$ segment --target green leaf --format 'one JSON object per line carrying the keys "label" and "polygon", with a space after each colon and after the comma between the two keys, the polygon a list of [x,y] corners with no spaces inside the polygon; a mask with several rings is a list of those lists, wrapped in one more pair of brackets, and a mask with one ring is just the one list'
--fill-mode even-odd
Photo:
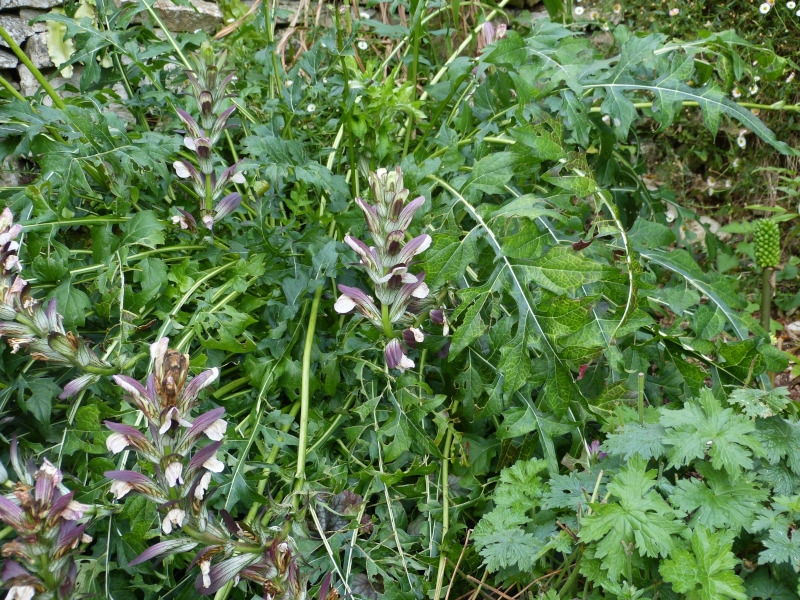
{"label": "green leaf", "polygon": [[543,488],[539,474],[547,468],[545,460],[532,459],[530,460],[519,460],[513,465],[501,471],[499,482],[494,492],[493,499],[498,508],[505,509],[524,514],[535,507],[542,494]]}
{"label": "green leaf", "polygon": [[466,268],[476,258],[476,243],[478,235],[478,230],[472,230],[460,242],[456,236],[444,234],[436,235],[432,246],[426,253],[426,269],[431,275],[431,287],[438,287],[450,280],[456,280],[463,275]]}
{"label": "green leaf", "polygon": [[788,388],[784,387],[780,387],[765,391],[753,388],[737,388],[732,391],[728,398],[729,403],[741,406],[746,416],[751,417],[759,417],[764,419],[782,412],[791,401]]}
{"label": "green leaf", "polygon": [[635,454],[612,480],[607,490],[618,498],[619,502],[595,503],[590,504],[594,513],[581,520],[580,539],[585,542],[595,542],[595,557],[601,560],[602,567],[608,572],[608,577],[614,582],[626,571],[627,559],[624,543],[638,552],[639,556],[656,557],[668,557],[673,549],[672,536],[682,531],[685,526],[673,517],[674,511],[653,488],[657,470],[646,471],[646,461]]}
{"label": "green leaf", "polygon": [[737,476],[745,469],[750,469],[753,465],[752,454],[763,455],[764,449],[755,434],[755,425],[750,420],[728,408],[723,409],[719,401],[707,387],[701,391],[700,398],[687,401],[681,410],[663,410],[660,422],[667,430],[662,441],[668,446],[669,467],[684,466],[697,459],[705,460],[707,453],[713,468],[724,469],[733,477]]}
{"label": "green leaf", "polygon": [[474,190],[489,194],[502,194],[506,193],[505,186],[511,181],[513,174],[512,167],[516,162],[516,156],[511,152],[497,152],[484,157],[475,164],[471,174],[460,191],[463,196]]}
{"label": "green leaf", "polygon": [[783,564],[789,564],[796,572],[800,572],[800,535],[797,530],[793,530],[790,537],[786,529],[771,529],[768,537],[763,543],[765,549],[759,553],[758,563],[763,565],[768,563]]}
{"label": "green leaf", "polygon": [[670,498],[670,502],[679,510],[691,515],[690,525],[697,523],[710,528],[726,529],[738,534],[742,529],[750,526],[761,503],[767,499],[769,493],[753,484],[752,477],[744,476],[732,480],[726,473],[714,470],[706,463],[698,463],[695,467],[704,479],[680,479]]}
{"label": "green leaf", "polygon": [[666,450],[662,439],[666,429],[660,423],[646,423],[642,425],[635,423],[626,423],[623,428],[608,436],[602,445],[602,449],[609,454],[622,456],[626,460],[637,454],[646,460],[663,456]]}
{"label": "green leaf", "polygon": [[800,423],[788,421],[774,415],[774,417],[756,420],[756,436],[764,447],[766,457],[769,463],[774,465],[780,463],[788,467],[796,474],[800,475]]}
{"label": "green leaf", "polygon": [[700,524],[691,535],[691,550],[683,548],[676,549],[672,556],[661,564],[659,570],[666,581],[672,584],[675,591],[686,595],[687,600],[746,600],[743,583],[733,570],[740,563],[731,550],[734,534],[727,531],[714,531]]}
{"label": "green leaf", "polygon": [[146,210],[138,213],[122,226],[124,234],[121,240],[120,245],[124,247],[134,244],[155,248],[164,242],[164,235],[165,225],[157,219],[154,212],[150,210]]}
{"label": "green leaf", "polygon": [[552,248],[544,256],[514,267],[523,271],[536,283],[551,292],[560,295],[567,294],[584,285],[601,280],[607,275],[607,268],[589,259],[569,246],[558,245]]}
{"label": "green leaf", "polygon": [[91,303],[89,297],[82,291],[73,285],[71,279],[67,279],[55,289],[51,296],[56,298],[58,311],[63,317],[63,323],[66,330],[78,327],[84,327],[87,313],[91,310]]}

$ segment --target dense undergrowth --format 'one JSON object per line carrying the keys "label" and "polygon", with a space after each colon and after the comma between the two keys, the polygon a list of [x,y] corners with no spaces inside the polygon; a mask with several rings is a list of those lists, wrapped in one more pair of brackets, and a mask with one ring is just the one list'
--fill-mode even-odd
{"label": "dense undergrowth", "polygon": [[[98,0],[95,21],[59,15],[85,66],[77,96],[44,87],[35,98],[22,98],[8,82],[0,112],[4,156],[23,161],[32,172],[31,184],[2,190],[0,310],[3,458],[4,584],[11,598],[191,598],[435,598],[795,598],[800,567],[800,427],[794,403],[772,380],[790,362],[755,317],[739,280],[719,269],[716,238],[708,231],[703,252],[677,238],[675,194],[649,184],[639,141],[643,132],[668,130],[687,108],[712,135],[733,127],[769,146],[775,159],[796,153],[729,93],[753,74],[752,58],[776,77],[785,77],[786,60],[725,30],[680,40],[615,24],[602,46],[571,22],[572,8],[548,2],[553,18],[501,24],[500,12],[476,4],[417,2],[299,15],[294,28],[276,31],[272,4],[243,17],[211,44],[201,34],[157,35],[158,15],[146,1],[120,9]],[[781,270],[790,258],[771,242],[754,270]],[[129,94],[124,100],[107,93],[119,81]]]}

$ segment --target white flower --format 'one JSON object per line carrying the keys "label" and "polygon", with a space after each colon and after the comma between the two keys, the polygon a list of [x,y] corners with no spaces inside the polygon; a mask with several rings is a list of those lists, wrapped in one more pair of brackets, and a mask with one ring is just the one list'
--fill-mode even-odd
{"label": "white flower", "polygon": [[708,186],[713,188],[716,184],[716,179],[713,177],[708,177],[706,181],[706,182]]}
{"label": "white flower", "polygon": [[726,179],[724,183],[725,187],[725,188],[729,188],[732,186],[732,182],[731,179]]}
{"label": "white flower", "polygon": [[180,225],[180,229],[189,229],[189,223],[186,217],[182,214],[178,215],[171,216],[172,223],[176,225]]}
{"label": "white flower", "polygon": [[180,462],[174,461],[168,465],[165,471],[165,477],[169,487],[175,487],[178,483],[182,485],[184,482],[182,475],[182,470],[183,466]]}
{"label": "white flower", "polygon": [[614,14],[620,14],[622,10],[622,8],[621,4],[617,3],[613,5],[613,10]]}
{"label": "white flower", "polygon": [[599,18],[599,12],[595,10],[592,10],[589,15],[589,18],[592,20]]}
{"label": "white flower", "polygon": [[224,463],[217,459],[215,454],[208,459],[204,462],[202,466],[210,471],[218,473],[224,469]]}
{"label": "white flower", "polygon": [[360,11],[359,14],[359,18],[364,19],[369,19],[370,17],[370,16],[367,12],[363,11]]}
{"label": "white flower", "polygon": [[732,162],[732,166],[734,169],[738,168],[740,163],[740,159],[737,156]]}
{"label": "white flower", "polygon": [[173,525],[178,528],[182,527],[185,516],[185,510],[178,508],[172,508],[165,517],[162,523],[162,529],[166,535],[167,534],[171,533],[173,529]]}
{"label": "white flower", "polygon": [[207,230],[212,230],[214,221],[214,219],[213,215],[208,214],[210,215],[205,215],[202,217],[202,221]]}
{"label": "white flower", "polygon": [[307,110],[310,114],[311,113],[315,112],[316,108],[315,104],[311,103],[307,106]]}
{"label": "white flower", "polygon": [[760,109],[756,108],[752,108],[751,111],[752,114],[756,116],[758,116],[760,113]]}
{"label": "white flower", "polygon": [[669,15],[671,17],[677,16],[680,13],[680,9],[676,7],[671,9],[670,8]]}
{"label": "white flower", "polygon": [[601,27],[602,30],[608,32],[606,31],[610,31],[610,26],[607,24],[609,23],[604,22]]}
{"label": "white flower", "polygon": [[762,13],[760,14],[765,14],[769,13],[772,7],[772,5],[768,3],[764,2],[766,3],[761,4],[758,10]]}
{"label": "white flower", "polygon": [[740,148],[744,149],[746,147],[747,143],[746,139],[743,135],[739,135],[737,138],[737,144]]}
{"label": "white flower", "polygon": [[194,139],[190,136],[186,136],[185,138],[184,136],[184,145],[189,149],[193,151],[197,151],[197,147]]}
{"label": "white flower", "polygon": [[796,3],[792,0],[790,0],[790,1],[786,3],[786,7],[791,10],[795,9],[796,5]]}
{"label": "white flower", "polygon": [[751,96],[756,94],[757,93],[759,89],[757,85],[755,84],[753,84],[749,89],[749,93]]}
{"label": "white flower", "polygon": [[800,9],[798,9],[795,14],[798,17],[800,17]]}
{"label": "white flower", "polygon": [[128,438],[124,435],[120,433],[113,433],[107,438],[106,443],[107,449],[113,454],[117,454],[123,451],[129,445]]}
{"label": "white flower", "polygon": [[175,161],[173,164],[176,174],[180,178],[186,178],[190,177],[190,173],[188,169],[185,164],[181,161]]}
{"label": "white flower", "polygon": [[211,586],[210,569],[211,562],[210,559],[204,559],[200,561],[199,565],[201,572],[203,587],[208,588]]}
{"label": "white flower", "polygon": [[204,432],[208,438],[214,441],[222,440],[226,431],[227,426],[227,422],[223,419],[218,419],[211,424]]}
{"label": "white flower", "polygon": [[287,79],[284,83],[285,87],[289,88],[293,85],[293,81],[289,79]]}
{"label": "white flower", "polygon": [[199,501],[203,498],[211,480],[211,472],[206,471],[201,478],[194,490],[194,495]]}
{"label": "white flower", "polygon": [[574,9],[575,16],[576,15],[580,16],[584,14],[585,10],[584,7],[580,6],[579,6]]}
{"label": "white flower", "polygon": [[6,597],[6,600],[32,600],[36,592],[35,587],[28,585],[24,585],[18,586],[14,585],[9,591]]}
{"label": "white flower", "polygon": [[110,488],[110,492],[114,495],[115,499],[121,499],[134,488],[129,483],[122,481],[116,480],[112,482]]}
{"label": "white flower", "polygon": [[421,330],[417,329],[419,328],[412,327],[408,329],[411,331],[414,336],[414,338],[417,343],[420,343],[424,342],[424,335]]}
{"label": "white flower", "polygon": [[362,40],[360,40],[357,45],[360,50],[364,51],[368,49],[368,45],[366,41]]}
{"label": "white flower", "polygon": [[786,79],[786,83],[789,83],[795,79],[796,74],[793,70]]}
{"label": "white flower", "polygon": [[759,80],[760,82],[761,78],[759,75],[755,75],[754,77],[754,81],[758,82]]}
{"label": "white flower", "polygon": [[739,98],[743,95],[738,87],[734,87],[731,93],[734,98]]}
{"label": "white flower", "polygon": [[323,84],[327,84],[328,81],[326,77],[325,78],[324,76],[322,80]]}
{"label": "white flower", "polygon": [[673,209],[669,208],[666,212],[665,214],[665,218],[668,224],[674,222],[677,216]]}
{"label": "white flower", "polygon": [[237,172],[231,177],[230,181],[233,183],[244,184],[246,181],[244,175],[245,174],[241,172]]}

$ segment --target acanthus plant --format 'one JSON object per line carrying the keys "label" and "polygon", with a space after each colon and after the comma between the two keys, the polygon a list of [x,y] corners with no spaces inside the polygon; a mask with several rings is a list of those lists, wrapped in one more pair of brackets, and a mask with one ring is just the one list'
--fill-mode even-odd
{"label": "acanthus plant", "polygon": [[83,596],[75,587],[78,572],[75,557],[93,539],[85,533],[88,524],[83,517],[93,508],[74,499],[75,493],[64,486],[62,471],[45,458],[38,469],[30,459],[24,465],[19,455],[17,442],[15,438],[10,449],[11,461],[19,478],[10,496],[0,496],[0,519],[18,534],[17,538],[4,544],[0,550],[5,559],[0,576],[4,586],[9,588],[6,600],[66,600]]}
{"label": "acanthus plant", "polygon": [[[419,327],[428,316],[432,323],[443,326],[443,335],[448,335],[448,325],[443,310],[436,308],[437,299],[431,297],[424,271],[415,274],[410,271],[416,262],[415,258],[431,246],[432,238],[426,233],[406,241],[407,231],[416,212],[425,203],[422,195],[407,203],[410,191],[404,187],[401,167],[390,172],[382,168],[370,174],[370,185],[375,203],[371,205],[361,198],[354,199],[363,212],[375,246],[369,246],[358,238],[348,235],[343,239],[356,253],[369,278],[380,305],[375,304],[373,298],[361,289],[340,284],[338,288],[341,293],[335,304],[335,311],[345,315],[356,309],[387,338],[384,352],[387,368],[403,371],[414,368],[415,364],[406,354],[407,349],[414,349],[425,340],[425,334]],[[449,346],[446,342],[439,352],[442,357],[447,355]],[[402,332],[399,337],[394,327],[399,327]]]}
{"label": "acanthus plant", "polygon": [[[177,114],[185,126],[187,134],[184,138],[184,146],[194,152],[199,169],[187,160],[178,160],[173,165],[179,178],[191,180],[193,190],[200,202],[202,224],[209,231],[213,230],[214,225],[232,213],[241,203],[242,197],[239,192],[225,193],[231,183],[245,183],[241,161],[226,167],[218,176],[215,170],[213,148],[226,128],[228,120],[237,108],[235,104],[222,108],[231,96],[226,93],[228,87],[235,77],[234,72],[224,70],[227,53],[223,52],[215,58],[209,48],[193,57],[195,69],[185,71],[199,112],[199,122],[186,111],[176,107]],[[173,222],[190,231],[196,231],[197,221],[190,212],[178,208],[181,214],[172,217]]]}
{"label": "acanthus plant", "polygon": [[86,341],[75,333],[65,331],[62,317],[58,312],[55,297],[46,303],[32,297],[30,284],[21,277],[22,267],[18,254],[20,246],[17,240],[22,231],[21,225],[14,223],[14,217],[10,209],[5,208],[0,216],[0,337],[5,337],[13,354],[23,349],[30,353],[31,358],[66,367],[76,367],[84,373],[66,385],[60,398],[64,399],[75,395],[105,375],[115,374],[126,367],[117,367],[96,355],[89,347]]}
{"label": "acanthus plant", "polygon": [[215,367],[189,379],[189,356],[168,347],[168,338],[163,338],[150,346],[153,371],[144,385],[131,377],[116,375],[113,381],[125,391],[127,397],[141,412],[147,422],[148,436],[133,426],[105,421],[112,433],[106,440],[107,449],[116,455],[129,449],[136,451],[142,465],[149,465],[147,473],[130,470],[109,471],[104,474],[113,481],[110,490],[118,500],[124,500],[132,491],[157,504],[162,517],[162,530],[165,535],[174,534],[178,537],[156,543],[131,562],[129,566],[170,554],[189,551],[201,545],[190,565],[201,569],[194,586],[201,595],[214,594],[230,581],[249,580],[259,584],[264,598],[293,600],[304,596],[304,582],[297,565],[297,549],[286,527],[264,527],[260,521],[250,524],[235,521],[227,511],[221,510],[217,519],[207,508],[206,502],[216,488],[210,490],[212,474],[223,472],[224,464],[218,457],[227,426],[221,406],[193,417],[199,392],[217,380],[220,372]]}

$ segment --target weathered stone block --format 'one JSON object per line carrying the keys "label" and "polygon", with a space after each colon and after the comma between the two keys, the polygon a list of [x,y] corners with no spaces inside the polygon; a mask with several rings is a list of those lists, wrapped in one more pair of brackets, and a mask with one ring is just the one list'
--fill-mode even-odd
{"label": "weathered stone block", "polygon": [[61,0],[0,0],[0,10],[4,10],[24,7],[40,9],[46,10],[56,6],[62,5],[65,1]]}
{"label": "weathered stone block", "polygon": [[55,66],[48,52],[46,33],[36,33],[28,38],[23,49],[25,53],[37,68],[46,68]]}
{"label": "weathered stone block", "polygon": [[16,56],[9,52],[4,50],[0,50],[0,69],[11,69],[16,68],[19,62]]}
{"label": "weathered stone block", "polygon": [[[0,16],[0,24],[14,41],[16,44],[20,45],[29,37],[34,33],[33,27],[29,26],[25,20],[19,17],[13,16]],[[9,47],[5,40],[0,39],[0,46]]]}
{"label": "weathered stone block", "polygon": [[[49,11],[24,8],[19,10],[19,16],[27,23],[36,18],[47,13]],[[37,22],[30,25],[33,29],[35,33],[43,33],[47,31],[47,26],[45,22]]]}
{"label": "weathered stone block", "polygon": [[[190,0],[191,6],[183,6],[175,4],[170,0],[156,0],[153,6],[157,9],[161,18],[166,26],[170,31],[193,32],[199,30],[203,30],[211,34],[215,32],[222,23],[223,16],[219,7],[214,3],[203,0]],[[115,4],[119,6],[136,0],[114,0]]]}

